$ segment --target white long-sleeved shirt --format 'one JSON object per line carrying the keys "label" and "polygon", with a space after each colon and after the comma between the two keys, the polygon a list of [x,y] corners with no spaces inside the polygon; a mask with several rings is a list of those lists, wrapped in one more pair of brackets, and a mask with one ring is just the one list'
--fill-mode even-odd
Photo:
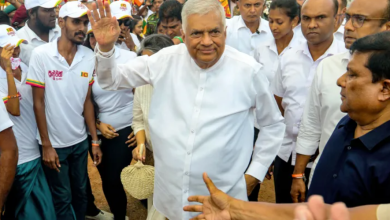
{"label": "white long-sleeved shirt", "polygon": [[305,104],[307,94],[315,74],[318,64],[325,58],[345,51],[344,42],[334,39],[331,45],[325,53],[315,61],[312,58],[307,42],[303,43],[299,46],[286,52],[280,60],[280,67],[276,74],[272,87],[275,95],[282,98],[282,106],[284,110],[286,129],[285,137],[281,148],[278,154],[280,158],[287,162],[292,154],[292,165],[295,165],[295,145]]}
{"label": "white long-sleeved shirt", "polygon": [[[285,127],[283,120],[275,101],[269,90],[269,84],[267,78],[261,72],[261,66],[251,57],[227,46],[218,62],[208,69],[201,69],[189,55],[186,45],[182,44],[166,48],[150,57],[142,56],[125,65],[117,65],[113,56],[106,58],[97,53],[97,81],[102,88],[114,90],[137,87],[150,83],[154,88],[149,115],[149,123],[155,161],[155,171],[154,204],[157,210],[171,220],[188,219],[195,214],[183,212],[182,207],[189,204],[187,198],[191,195],[207,194],[208,191],[202,180],[202,173],[207,172],[214,182],[221,190],[238,199],[247,200],[246,185],[244,175],[253,151],[253,158],[246,173],[262,181],[281,144]],[[256,108],[257,119],[261,131],[253,150],[253,108]]]}
{"label": "white long-sleeved shirt", "polygon": [[246,25],[244,21],[241,16],[234,16],[233,18],[226,20],[227,32],[226,44],[244,53],[254,57],[255,50],[261,45],[274,38],[273,37],[272,33],[269,27],[269,24],[267,20],[261,18],[259,27],[257,33],[252,33],[250,29]]}
{"label": "white long-sleeved shirt", "polygon": [[314,173],[315,168],[320,158],[322,152],[326,144],[338,123],[345,115],[340,109],[341,102],[340,95],[341,88],[337,86],[337,79],[346,72],[346,68],[350,58],[350,54],[348,51],[325,59],[318,65],[317,72],[314,78],[310,89],[308,93],[307,100],[304,110],[297,139],[296,148],[296,152],[303,155],[314,155],[318,147],[319,149],[319,155],[315,161],[312,168],[312,173]]}

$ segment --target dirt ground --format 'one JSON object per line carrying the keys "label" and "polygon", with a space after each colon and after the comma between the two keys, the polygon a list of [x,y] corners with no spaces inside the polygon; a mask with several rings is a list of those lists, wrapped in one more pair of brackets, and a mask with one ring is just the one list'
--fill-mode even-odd
{"label": "dirt ground", "polygon": [[[95,203],[100,210],[110,211],[109,207],[106,200],[102,190],[101,179],[99,174],[97,170],[93,165],[92,161],[89,158],[88,167],[89,175],[92,187],[92,190],[95,197]],[[130,220],[146,220],[147,210],[143,207],[139,201],[129,196],[128,197],[128,209],[127,209]],[[259,201],[269,202],[274,203],[275,201],[274,187],[273,180],[265,180],[261,187],[259,195]],[[151,158],[151,155],[147,155],[147,158]]]}

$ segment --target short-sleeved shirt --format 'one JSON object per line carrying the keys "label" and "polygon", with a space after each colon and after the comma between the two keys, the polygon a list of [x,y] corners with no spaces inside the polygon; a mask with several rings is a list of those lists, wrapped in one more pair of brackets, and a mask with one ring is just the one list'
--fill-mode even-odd
{"label": "short-sleeved shirt", "polygon": [[[93,77],[95,62],[95,57],[93,52],[89,49],[81,45],[77,46],[77,51],[71,65],[68,64],[64,57],[59,54],[57,46],[57,41],[37,47],[33,52],[30,63],[30,67],[27,79],[27,84],[37,87],[45,89],[45,96],[44,94],[46,119],[49,137],[51,143],[54,148],[62,148],[71,146],[77,144],[86,139],[87,136],[85,122],[83,115],[85,101],[89,87],[94,81]],[[37,135],[37,140],[41,143],[40,135]]]}
{"label": "short-sleeved shirt", "polygon": [[155,14],[150,15],[147,20],[146,32],[145,35],[150,35],[156,33],[157,25],[159,20],[159,16],[158,13],[153,13]]}
{"label": "short-sleeved shirt", "polygon": [[[112,126],[118,131],[122,129],[132,125],[133,115],[133,103],[134,95],[132,89],[126,89],[114,91],[103,90],[97,83],[93,84],[92,89],[93,97],[99,108],[98,116],[99,120]],[[116,48],[115,53],[116,62],[119,64],[125,64],[130,61],[137,57],[136,53],[118,48]],[[97,130],[98,134],[101,134],[99,130]],[[98,78],[95,79],[98,80]]]}
{"label": "short-sleeved shirt", "polygon": [[366,134],[358,138],[353,138],[357,124],[349,116],[345,116],[337,125],[324,150],[316,168],[309,191],[309,195],[322,195],[326,204],[331,204],[342,201],[349,207],[353,207],[365,205],[390,203],[390,131],[390,120]]}
{"label": "short-sleeved shirt", "polygon": [[[13,126],[13,124],[11,120],[10,120],[5,106],[3,102],[0,102],[0,132],[1,132]],[[1,151],[0,153],[1,155]]]}
{"label": "short-sleeved shirt", "polygon": [[[27,85],[25,82],[28,71],[28,67],[23,63],[19,66],[21,67],[22,73],[21,81],[14,79],[17,91],[20,96],[19,99],[20,116],[13,116],[9,113],[9,117],[14,124],[13,129],[14,134],[18,145],[19,153],[18,165],[34,160],[40,157],[40,154],[36,138],[37,132],[37,126],[34,113],[33,106],[32,90],[30,85]],[[5,71],[0,67],[0,97],[4,103],[8,103],[8,89],[7,76]]]}

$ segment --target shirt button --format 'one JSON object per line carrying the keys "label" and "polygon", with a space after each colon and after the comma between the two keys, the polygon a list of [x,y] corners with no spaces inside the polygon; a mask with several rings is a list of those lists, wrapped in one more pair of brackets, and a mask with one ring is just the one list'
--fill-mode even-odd
{"label": "shirt button", "polygon": [[350,150],[351,150],[351,146],[348,146],[347,149]]}
{"label": "shirt button", "polygon": [[337,178],[338,175],[337,174],[333,174],[333,178]]}

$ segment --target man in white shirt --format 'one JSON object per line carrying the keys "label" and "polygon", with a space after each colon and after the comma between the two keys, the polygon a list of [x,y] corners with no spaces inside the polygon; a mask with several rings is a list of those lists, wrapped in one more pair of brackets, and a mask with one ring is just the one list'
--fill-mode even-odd
{"label": "man in white shirt", "polygon": [[[307,102],[305,106],[297,140],[296,150],[297,156],[294,172],[294,174],[302,174],[309,161],[311,156],[319,149],[319,154],[314,162],[311,173],[312,175],[327,142],[341,118],[346,114],[340,111],[341,100],[340,99],[340,90],[336,83],[338,78],[345,73],[350,57],[349,51],[343,53],[324,59],[318,67],[317,71],[307,97]],[[354,0],[351,4],[346,13],[345,38],[345,45],[347,49],[358,39],[369,35],[389,30],[390,26],[389,17],[390,13],[388,0],[378,0],[375,5],[371,2],[363,0]],[[299,196],[303,199],[299,201],[304,201],[306,190],[306,185],[302,179],[294,179],[291,188],[291,196],[295,197]],[[369,18],[382,18],[385,20],[369,20]],[[362,16],[368,19],[361,19]]]}
{"label": "man in white shirt", "polygon": [[[337,19],[338,4],[337,0],[306,0],[302,7],[302,32],[307,41],[292,49],[287,51],[280,60],[280,68],[277,72],[273,84],[273,90],[280,109],[285,118],[286,130],[285,137],[281,148],[275,160],[275,168],[274,172],[276,199],[276,203],[292,203],[290,192],[292,181],[292,175],[295,163],[295,148],[296,140],[308,90],[315,74],[317,65],[325,58],[345,51],[344,43],[334,39],[333,34],[335,23]],[[310,169],[306,169],[306,174],[310,174]]]}
{"label": "man in white shirt", "polygon": [[92,148],[94,164],[99,166],[101,159],[100,143],[97,138],[93,105],[91,98],[91,89],[94,81],[93,74],[95,65],[93,51],[81,45],[84,41],[89,21],[85,13],[89,10],[81,2],[73,1],[62,6],[59,13],[59,25],[63,33],[58,40],[38,47],[34,50],[31,59],[27,83],[33,86],[34,109],[39,132],[38,139],[41,149],[45,173],[52,192],[57,220],[84,219],[87,205],[87,198],[86,194],[88,146],[86,124],[92,137]]}
{"label": "man in white shirt", "polygon": [[[283,119],[269,90],[267,77],[261,73],[261,65],[249,56],[225,45],[225,12],[219,1],[211,0],[190,0],[185,3],[182,13],[184,44],[168,47],[150,57],[142,56],[125,65],[116,64],[114,55],[116,38],[120,32],[109,11],[102,18],[88,14],[99,46],[96,53],[97,65],[97,81],[102,88],[112,90],[136,87],[147,84],[153,85],[154,89],[149,115],[150,132],[154,150],[155,168],[154,204],[157,210],[171,220],[188,219],[194,216],[183,212],[183,206],[188,204],[187,197],[193,193],[202,194],[208,193],[202,182],[202,173],[207,169],[211,169],[209,175],[214,177],[223,191],[234,197],[247,200],[247,187],[262,181],[281,144],[285,127],[283,123]],[[253,112],[255,108],[261,132],[253,149]],[[253,151],[252,161],[244,177],[243,176]],[[101,0],[98,0],[99,8],[103,8]],[[102,10],[100,16],[105,14]],[[134,155],[138,155],[136,150]]]}
{"label": "man in white shirt", "polygon": [[337,18],[337,22],[335,27],[335,31],[334,35],[336,39],[340,41],[344,41],[344,21],[347,4],[347,0],[338,0],[339,8],[338,7]]}
{"label": "man in white shirt", "polygon": [[226,44],[238,50],[251,56],[254,56],[254,51],[263,43],[273,38],[272,32],[271,32],[268,21],[261,18],[262,15],[265,8],[265,0],[237,0],[237,6],[239,7],[241,15],[240,16],[236,16],[226,21],[227,31],[226,29],[227,35]]}
{"label": "man in white shirt", "polygon": [[24,39],[30,43],[26,45],[21,45],[21,51],[20,58],[27,66],[29,63],[33,49],[38,46],[51,42],[55,41],[61,34],[61,30],[56,23],[56,17],[55,8],[60,2],[57,0],[26,0],[25,5],[28,15],[28,20],[23,28],[17,31],[17,35],[22,39]]}
{"label": "man in white shirt", "polygon": [[12,130],[13,123],[9,118],[4,103],[0,100],[0,162],[1,166],[0,171],[0,209],[2,209],[5,203],[8,194],[12,186],[13,181],[15,176],[18,159],[18,150],[15,137]]}

